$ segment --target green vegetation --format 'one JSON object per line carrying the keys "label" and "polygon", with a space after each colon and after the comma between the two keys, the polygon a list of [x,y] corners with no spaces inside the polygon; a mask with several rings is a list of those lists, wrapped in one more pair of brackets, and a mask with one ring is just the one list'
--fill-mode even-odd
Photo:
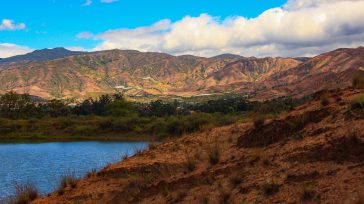
{"label": "green vegetation", "polygon": [[323,94],[320,98],[320,102],[321,106],[326,106],[330,104],[329,98],[328,94]]}
{"label": "green vegetation", "polygon": [[53,100],[45,102],[34,102],[31,96],[18,94],[11,92],[0,96],[0,141],[24,141],[29,140],[33,141],[64,140],[151,140],[155,139],[160,140],[169,137],[174,137],[203,130],[235,123],[239,121],[249,120],[250,115],[273,115],[290,109],[306,100],[294,100],[286,98],[277,99],[263,103],[247,101],[243,96],[235,95],[217,98],[212,100],[198,102],[188,101],[163,101],[159,100],[148,103],[129,102],[120,94],[112,95],[104,95],[96,99],[88,99],[76,105],[70,105],[67,101]]}
{"label": "green vegetation", "polygon": [[364,93],[360,93],[362,94],[359,94],[355,100],[351,103],[351,107],[349,108],[353,111],[358,110],[363,110],[364,108]]}

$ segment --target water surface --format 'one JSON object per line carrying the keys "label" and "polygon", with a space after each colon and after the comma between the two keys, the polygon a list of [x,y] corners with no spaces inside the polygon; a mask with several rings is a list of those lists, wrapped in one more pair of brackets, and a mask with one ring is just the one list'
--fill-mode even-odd
{"label": "water surface", "polygon": [[144,142],[53,142],[49,143],[21,144],[0,144],[0,204],[2,199],[12,193],[14,188],[14,183],[25,183],[29,182],[37,186],[40,192],[44,194],[54,191],[58,185],[62,176],[66,173],[72,172],[79,177],[83,176],[88,172],[94,169],[98,170],[110,163],[116,162],[121,160],[122,155],[126,154],[131,155],[138,149],[143,149],[147,147],[148,143]]}

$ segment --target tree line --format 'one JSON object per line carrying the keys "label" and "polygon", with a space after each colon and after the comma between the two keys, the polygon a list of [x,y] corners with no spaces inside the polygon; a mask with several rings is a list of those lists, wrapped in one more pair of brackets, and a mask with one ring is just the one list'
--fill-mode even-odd
{"label": "tree line", "polygon": [[294,107],[307,101],[309,97],[300,99],[280,98],[263,102],[251,102],[241,96],[227,97],[196,103],[175,101],[171,102],[164,102],[159,100],[148,103],[140,103],[127,101],[124,96],[120,94],[108,95],[103,95],[96,99],[85,99],[82,103],[72,106],[60,100],[52,100],[44,102],[34,102],[29,94],[18,94],[14,92],[10,92],[0,96],[0,118],[19,119],[50,117],[83,116],[93,115],[98,116],[125,117],[131,116],[152,117],[159,117],[179,115],[188,115],[194,112],[211,113],[234,114],[251,111],[257,112],[265,114],[271,113],[275,114],[284,111],[288,111]]}

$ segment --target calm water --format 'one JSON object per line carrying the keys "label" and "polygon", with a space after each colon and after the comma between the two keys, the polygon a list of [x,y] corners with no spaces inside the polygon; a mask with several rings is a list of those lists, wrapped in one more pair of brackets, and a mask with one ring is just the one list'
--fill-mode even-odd
{"label": "calm water", "polygon": [[110,163],[122,160],[121,156],[125,154],[132,155],[136,149],[143,149],[147,147],[148,143],[144,142],[53,142],[51,143],[23,144],[0,144],[0,204],[2,199],[13,192],[15,182],[20,183],[29,182],[37,186],[41,193],[48,193],[54,190],[59,183],[61,176],[68,172],[73,172],[77,176],[83,176],[92,169],[100,169]]}

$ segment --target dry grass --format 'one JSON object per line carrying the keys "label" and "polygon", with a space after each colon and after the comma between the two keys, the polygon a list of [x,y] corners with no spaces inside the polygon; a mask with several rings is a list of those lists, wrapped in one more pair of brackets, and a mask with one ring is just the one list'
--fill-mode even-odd
{"label": "dry grass", "polygon": [[266,196],[270,196],[276,194],[278,191],[279,193],[280,186],[279,184],[273,181],[270,181],[265,183],[261,186],[263,191],[263,192]]}
{"label": "dry grass", "polygon": [[186,152],[185,151],[186,164],[186,168],[191,172],[195,170],[197,162],[197,159],[195,155],[193,157],[190,153]]}
{"label": "dry grass", "polygon": [[28,184],[21,185],[17,184],[15,184],[15,195],[9,198],[8,204],[26,204],[30,203],[38,197],[38,191],[34,185]]}
{"label": "dry grass", "polygon": [[262,128],[264,126],[265,122],[265,117],[261,115],[259,115],[254,118],[253,119],[253,123],[255,128],[258,129]]}
{"label": "dry grass", "polygon": [[211,166],[212,165],[217,165],[215,164],[219,163],[220,159],[220,148],[217,142],[215,142],[215,143],[208,146],[207,150],[208,160]]}
{"label": "dry grass", "polygon": [[243,176],[238,173],[237,173],[233,174],[233,175],[229,177],[229,182],[231,185],[231,186],[235,187],[239,185],[243,182]]}
{"label": "dry grass", "polygon": [[315,196],[316,192],[314,190],[312,186],[307,186],[307,185],[303,187],[301,198],[302,201],[308,201],[312,200]]}
{"label": "dry grass", "polygon": [[72,188],[72,189],[76,187],[77,184],[79,179],[77,179],[74,175],[74,173],[67,173],[62,176],[58,189],[55,191],[59,194],[57,195],[63,195],[65,191],[66,188],[68,187]]}
{"label": "dry grass", "polygon": [[354,75],[353,78],[353,84],[352,82],[353,87],[358,89],[360,88],[364,88],[364,76],[360,75]]}

